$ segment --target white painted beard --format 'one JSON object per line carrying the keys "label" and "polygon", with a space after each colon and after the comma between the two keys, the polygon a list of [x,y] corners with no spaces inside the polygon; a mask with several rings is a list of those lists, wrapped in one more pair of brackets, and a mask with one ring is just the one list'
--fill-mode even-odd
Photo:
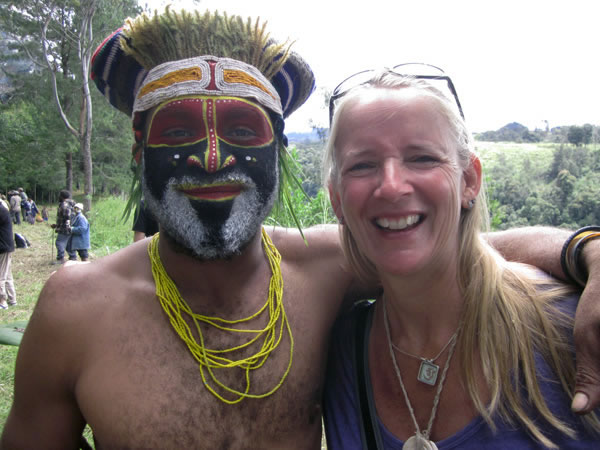
{"label": "white painted beard", "polygon": [[147,206],[164,231],[178,244],[189,250],[197,258],[203,260],[225,259],[240,254],[244,247],[259,231],[263,221],[272,209],[278,190],[278,178],[275,182],[275,187],[268,195],[266,201],[262,200],[255,184],[250,177],[240,173],[231,172],[224,176],[210,181],[217,183],[222,182],[238,182],[243,184],[245,188],[234,200],[229,215],[225,221],[218,225],[218,235],[216,239],[203,219],[192,205],[192,201],[174,187],[183,184],[203,184],[196,178],[187,176],[177,180],[172,178],[167,183],[162,200],[153,196],[145,181],[143,181],[143,189],[145,201]]}

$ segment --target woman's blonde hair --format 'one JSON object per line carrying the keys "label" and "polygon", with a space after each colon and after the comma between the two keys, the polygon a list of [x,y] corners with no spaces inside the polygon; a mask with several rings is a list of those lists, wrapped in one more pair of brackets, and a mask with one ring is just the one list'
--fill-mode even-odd
{"label": "woman's blonde hair", "polygon": [[[539,353],[555,373],[565,392],[572,398],[571,388],[575,381],[575,365],[569,337],[572,327],[572,319],[560,311],[555,303],[570,293],[570,289],[548,279],[526,274],[522,267],[506,262],[481,239],[480,232],[489,230],[489,219],[485,191],[482,186],[473,208],[460,210],[458,268],[459,286],[464,299],[463,324],[456,349],[461,359],[461,370],[471,399],[479,412],[494,431],[493,416],[497,414],[508,423],[520,423],[543,446],[557,448],[543,432],[539,424],[530,414],[536,411],[550,426],[575,439],[575,433],[566,423],[552,413],[541,393],[535,366],[535,352]],[[336,189],[339,175],[335,146],[341,119],[346,109],[368,92],[377,89],[415,89],[424,96],[434,99],[438,110],[447,120],[450,141],[456,148],[460,167],[456,170],[463,170],[470,164],[474,149],[472,137],[453,100],[427,81],[398,75],[388,70],[376,74],[368,83],[355,88],[339,100],[324,155],[323,174],[324,185]],[[363,281],[380,282],[375,266],[360,249],[348,226],[342,225],[340,229],[343,248],[350,267]],[[481,395],[475,369],[480,360],[490,396],[489,405]],[[582,418],[585,425],[595,432],[600,432],[600,423],[597,417],[592,413]],[[521,390],[522,385],[527,389],[527,397],[523,398]]]}

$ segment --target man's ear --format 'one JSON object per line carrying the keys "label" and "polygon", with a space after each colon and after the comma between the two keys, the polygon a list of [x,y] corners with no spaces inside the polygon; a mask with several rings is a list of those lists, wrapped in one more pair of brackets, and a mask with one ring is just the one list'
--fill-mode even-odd
{"label": "man's ear", "polygon": [[476,199],[481,187],[482,177],[482,169],[480,160],[476,155],[472,154],[470,158],[470,162],[467,168],[463,172],[463,186],[461,204],[463,208],[470,209],[469,202]]}
{"label": "man's ear", "polygon": [[332,208],[339,222],[343,222],[343,213],[341,207],[340,197],[338,192],[333,186],[331,180],[328,185],[329,196]]}

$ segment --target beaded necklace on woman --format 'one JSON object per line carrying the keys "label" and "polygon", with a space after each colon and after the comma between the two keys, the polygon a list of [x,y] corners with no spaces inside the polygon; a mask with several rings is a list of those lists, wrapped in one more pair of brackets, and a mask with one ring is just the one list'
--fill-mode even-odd
{"label": "beaded necklace on woman", "polygon": [[[271,395],[279,389],[288,375],[292,365],[294,342],[290,326],[286,316],[282,299],[283,295],[283,281],[280,268],[281,256],[263,227],[262,232],[263,247],[272,272],[267,301],[257,312],[246,318],[231,320],[201,315],[193,312],[181,295],[172,279],[168,276],[160,258],[158,247],[160,233],[155,234],[148,247],[154,281],[156,286],[156,294],[175,331],[184,342],[198,363],[201,376],[205,387],[218,399],[228,404],[235,404],[246,398],[263,398]],[[250,393],[250,375],[252,370],[260,369],[282,340],[285,327],[290,341],[289,362],[285,371],[275,386],[266,393]],[[205,347],[204,339],[200,323],[228,332],[255,335],[244,343],[231,348],[217,349],[209,349]],[[243,391],[232,388],[224,384],[216,376],[214,370],[226,368],[238,368],[244,371],[245,387]],[[257,318],[266,311],[269,318],[267,325],[261,330],[231,328],[236,324],[242,324]],[[258,350],[251,355],[240,359],[231,359],[227,357],[228,353],[247,348],[262,339],[262,344]],[[219,394],[209,380],[215,385],[233,395],[233,399],[226,398]],[[199,341],[194,336],[185,316],[189,317],[194,325]]]}

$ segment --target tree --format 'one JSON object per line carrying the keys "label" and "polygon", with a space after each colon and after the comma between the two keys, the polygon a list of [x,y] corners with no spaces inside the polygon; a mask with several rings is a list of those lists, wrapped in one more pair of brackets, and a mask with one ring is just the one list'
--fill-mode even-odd
{"label": "tree", "polygon": [[584,124],[582,129],[583,131],[583,144],[587,145],[591,143],[592,141],[593,134],[594,130],[594,127],[590,124]]}
{"label": "tree", "polygon": [[[111,30],[121,25],[126,16],[140,11],[135,0],[122,1],[112,0],[55,0],[51,1],[31,0],[8,1],[0,0],[0,26],[19,44],[17,50],[28,55],[37,67],[43,67],[50,76],[50,83],[59,115],[65,127],[78,143],[84,175],[84,209],[89,210],[94,189],[91,145],[92,137],[92,99],[89,86],[89,72],[92,53],[98,42],[94,40],[93,31],[96,12],[102,10],[102,16],[97,20],[99,27]],[[72,152],[66,150],[66,187],[71,191],[73,177]],[[108,32],[104,30],[102,37]]]}
{"label": "tree", "polygon": [[584,136],[585,136],[583,128],[578,126],[570,126],[567,134],[567,138],[568,142],[574,145],[579,146],[584,142]]}

